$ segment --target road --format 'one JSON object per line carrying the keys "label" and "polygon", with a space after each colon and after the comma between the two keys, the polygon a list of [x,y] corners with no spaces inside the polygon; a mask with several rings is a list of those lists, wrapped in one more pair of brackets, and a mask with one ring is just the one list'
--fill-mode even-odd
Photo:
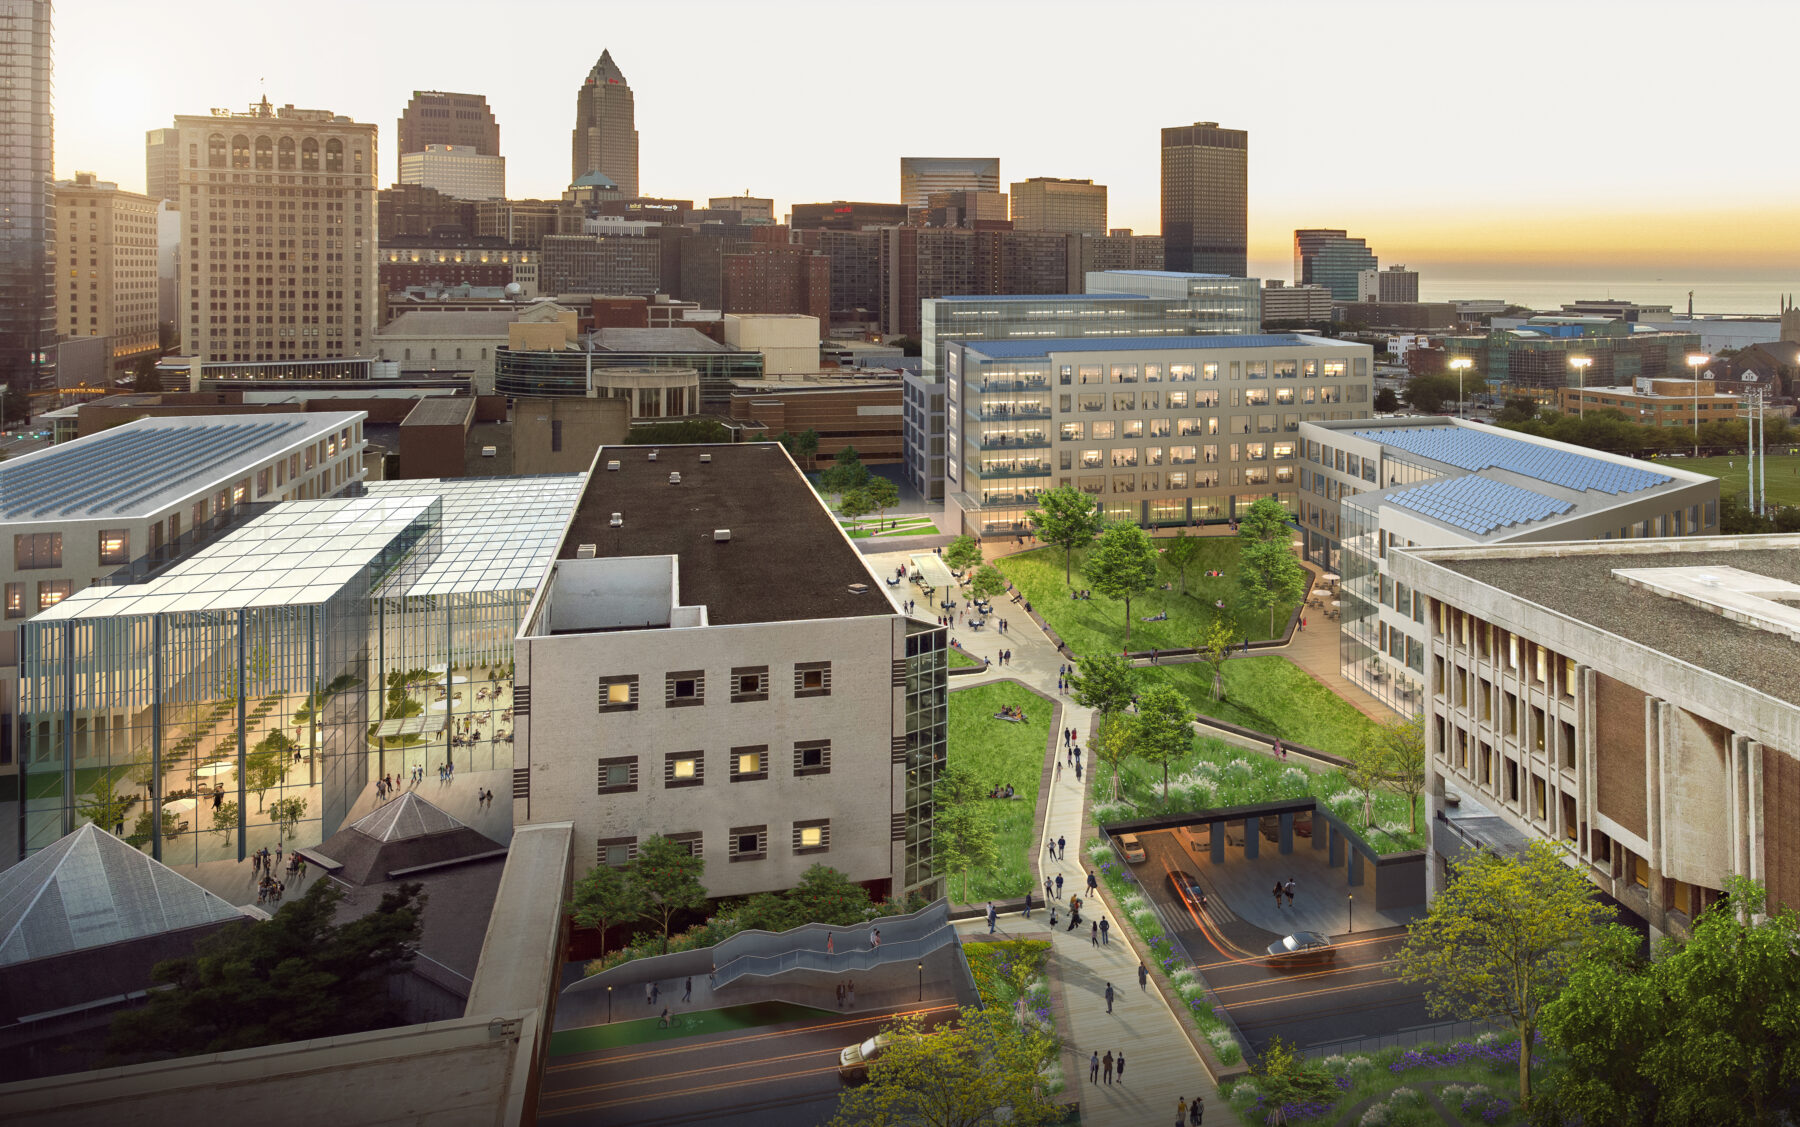
{"label": "road", "polygon": [[[555,1058],[546,1068],[538,1109],[540,1123],[630,1125],[646,1127],[680,1124],[727,1123],[744,1127],[785,1127],[826,1122],[835,1112],[842,1086],[837,1074],[838,1053],[847,1045],[871,1037],[894,1018],[892,1010],[803,1024],[645,1044]],[[954,1006],[945,1005],[925,1010],[926,1027],[932,1027],[955,1014]]]}
{"label": "road", "polygon": [[9,458],[17,457],[35,450],[48,447],[51,443],[46,439],[36,438],[36,432],[0,432],[0,457]]}
{"label": "road", "polygon": [[1167,876],[1175,866],[1197,873],[1165,833],[1141,836],[1149,857],[1140,868],[1142,886],[1173,926],[1173,934],[1256,1051],[1262,1053],[1276,1036],[1299,1048],[1364,1037],[1373,1037],[1431,1024],[1420,987],[1400,983],[1392,974],[1395,956],[1407,933],[1402,928],[1334,937],[1335,961],[1325,965],[1273,967],[1264,953],[1276,935],[1237,919],[1215,894],[1204,907],[1182,902]]}

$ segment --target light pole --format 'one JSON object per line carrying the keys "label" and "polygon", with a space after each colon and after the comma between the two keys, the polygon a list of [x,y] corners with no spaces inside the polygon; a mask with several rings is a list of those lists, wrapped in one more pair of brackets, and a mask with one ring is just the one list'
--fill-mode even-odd
{"label": "light pole", "polygon": [[1449,361],[1448,366],[1457,372],[1459,390],[1458,413],[1459,418],[1464,417],[1464,373],[1474,365],[1472,359],[1465,357],[1459,357]]}
{"label": "light pole", "polygon": [[1582,356],[1571,356],[1568,361],[1569,365],[1578,371],[1578,389],[1579,417],[1585,418],[1585,373],[1587,369],[1593,362],[1591,358]]}
{"label": "light pole", "polygon": [[1700,417],[1699,416],[1699,396],[1698,373],[1700,366],[1710,361],[1711,357],[1707,354],[1693,353],[1686,356],[1686,361],[1690,368],[1692,379],[1691,386],[1694,404],[1694,439],[1693,457],[1698,458]]}
{"label": "light pole", "polygon": [[917,968],[919,977],[918,1000],[922,1003],[923,981],[923,963],[921,961],[917,963]]}
{"label": "light pole", "polygon": [[612,1022],[612,1008],[613,986],[609,984],[607,988],[608,1014],[608,1023]]}
{"label": "light pole", "polygon": [[1352,934],[1354,930],[1354,898],[1353,894],[1347,894],[1347,901],[1349,912],[1349,924],[1347,934]]}

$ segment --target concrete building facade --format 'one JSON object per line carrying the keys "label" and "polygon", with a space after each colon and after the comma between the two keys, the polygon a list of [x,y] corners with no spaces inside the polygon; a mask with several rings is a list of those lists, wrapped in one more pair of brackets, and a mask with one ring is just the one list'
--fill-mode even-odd
{"label": "concrete building facade", "polygon": [[1267,325],[1286,322],[1329,322],[1332,317],[1332,298],[1329,290],[1319,285],[1288,285],[1277,279],[1266,279],[1263,284],[1261,299],[1263,324]]}
{"label": "concrete building facade", "polygon": [[1164,128],[1161,134],[1161,216],[1167,269],[1176,272],[1198,272],[1240,277],[1247,275],[1248,131],[1222,128],[1215,122],[1197,122],[1190,126]]}
{"label": "concrete building facade", "polygon": [[1025,181],[1012,183],[1010,189],[1012,222],[1015,230],[1044,231],[1083,235],[1101,236],[1107,233],[1107,187],[1087,180],[1035,177]]}
{"label": "concrete building facade", "polygon": [[1000,158],[959,158],[901,157],[900,162],[900,200],[907,208],[923,208],[929,206],[929,198],[933,193],[963,191],[999,193],[1001,189]]}
{"label": "concrete building facade", "polygon": [[1612,410],[1621,412],[1632,422],[1644,425],[1694,428],[1712,422],[1727,422],[1738,417],[1745,407],[1745,402],[1737,395],[1718,392],[1712,379],[1640,379],[1631,384],[1612,386],[1586,384],[1580,388],[1556,388],[1556,405],[1564,414],[1579,415],[1589,410]]}
{"label": "concrete building facade", "polygon": [[1792,812],[1800,796],[1800,702],[1788,671],[1800,597],[1800,537],[1777,536],[1413,549],[1393,553],[1394,578],[1420,597],[1428,640],[1425,715],[1434,884],[1441,888],[1445,863],[1469,848],[1505,849],[1532,840],[1562,843],[1580,872],[1659,932],[1686,937],[1697,914],[1718,901],[1731,874],[1763,881],[1775,910],[1800,904],[1800,838]]}
{"label": "concrete building facade", "polygon": [[1392,302],[1415,303],[1419,302],[1419,276],[1417,271],[1409,270],[1402,264],[1391,265],[1384,270],[1368,269],[1359,272],[1357,278],[1357,301],[1362,302]]}
{"label": "concrete building facade", "polygon": [[500,136],[499,127],[484,95],[435,91],[414,91],[397,124],[397,152],[401,155],[425,151],[428,146],[457,146],[473,148],[479,155],[500,156]]}
{"label": "concrete building facade", "polygon": [[164,127],[146,131],[146,193],[152,200],[175,202],[178,196],[180,161],[179,134],[175,129]]}
{"label": "concrete building facade", "polygon": [[184,351],[205,360],[264,362],[365,355],[380,315],[377,285],[376,128],[327,111],[275,107],[265,99],[246,112],[176,117],[182,155],[179,202],[188,238],[182,274],[186,314],[182,335]]}
{"label": "concrete building facade", "polygon": [[399,159],[399,182],[432,188],[454,199],[474,201],[505,198],[505,157],[482,154],[471,146],[449,145],[428,145],[421,151],[401,153]]}
{"label": "concrete building facade", "polygon": [[108,338],[107,372],[113,377],[130,373],[141,357],[160,355],[159,329],[158,201],[146,195],[121,191],[116,183],[99,181],[93,173],[79,171],[73,180],[56,182],[58,260],[66,289],[58,288],[58,330],[66,337],[96,336]]}

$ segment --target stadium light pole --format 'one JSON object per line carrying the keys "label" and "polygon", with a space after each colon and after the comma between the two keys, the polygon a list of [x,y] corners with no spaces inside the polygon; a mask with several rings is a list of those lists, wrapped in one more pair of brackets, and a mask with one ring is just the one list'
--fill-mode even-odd
{"label": "stadium light pole", "polygon": [[1457,372],[1459,388],[1458,418],[1463,418],[1465,414],[1464,409],[1464,375],[1473,365],[1473,360],[1466,357],[1459,357],[1449,361],[1448,366]]}
{"label": "stadium light pole", "polygon": [[1583,356],[1571,356],[1568,361],[1569,365],[1578,371],[1578,409],[1580,418],[1585,418],[1585,373],[1587,369],[1593,362],[1591,358]]}
{"label": "stadium light pole", "polygon": [[1692,380],[1691,384],[1694,406],[1694,432],[1695,438],[1693,452],[1695,458],[1699,457],[1699,428],[1700,424],[1699,405],[1698,371],[1700,366],[1710,361],[1711,356],[1707,354],[1694,353],[1687,356],[1686,360],[1690,368]]}

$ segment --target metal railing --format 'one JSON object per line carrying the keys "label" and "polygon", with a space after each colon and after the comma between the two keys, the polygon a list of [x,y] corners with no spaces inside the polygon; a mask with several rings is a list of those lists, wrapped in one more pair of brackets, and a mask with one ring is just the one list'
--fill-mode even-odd
{"label": "metal railing", "polygon": [[1402,1048],[1425,1044],[1447,1043],[1472,1040],[1487,1032],[1505,1032],[1502,1028],[1488,1022],[1461,1021],[1414,1028],[1394,1033],[1307,1046],[1299,1051],[1303,1057],[1320,1058],[1336,1055],[1366,1054],[1389,1048]]}
{"label": "metal railing", "polygon": [[878,966],[922,960],[925,955],[957,941],[954,925],[946,924],[920,938],[885,942],[877,947],[866,947],[834,953],[816,949],[791,950],[771,955],[746,955],[732,960],[716,971],[715,988],[724,987],[739,978],[750,976],[766,977],[798,970],[816,970],[836,973],[848,971],[866,971]]}

